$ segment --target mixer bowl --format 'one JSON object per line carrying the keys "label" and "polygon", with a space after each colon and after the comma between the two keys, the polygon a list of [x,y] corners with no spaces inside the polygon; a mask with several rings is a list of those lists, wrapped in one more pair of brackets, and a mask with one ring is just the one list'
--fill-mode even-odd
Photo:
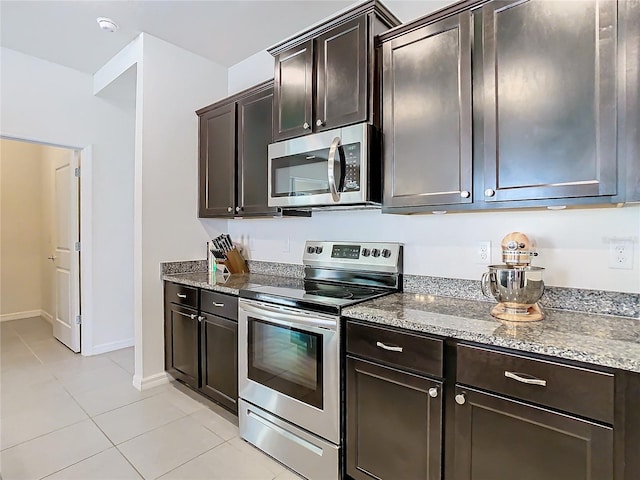
{"label": "mixer bowl", "polygon": [[483,274],[481,282],[481,286],[483,294],[488,297],[492,296],[499,302],[508,305],[533,305],[541,298],[544,292],[544,283],[542,279],[544,267],[523,266],[493,265],[488,267],[489,271]]}

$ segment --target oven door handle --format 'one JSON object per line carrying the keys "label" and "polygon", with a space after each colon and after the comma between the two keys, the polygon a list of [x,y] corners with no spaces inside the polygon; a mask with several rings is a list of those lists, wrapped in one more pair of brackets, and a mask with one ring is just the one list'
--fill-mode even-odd
{"label": "oven door handle", "polygon": [[245,302],[241,302],[239,307],[240,311],[257,318],[276,323],[284,323],[291,326],[308,327],[315,327],[337,331],[338,321],[337,317],[329,317],[323,318],[321,315],[301,310],[294,310],[283,307],[273,306],[262,303],[257,304]]}

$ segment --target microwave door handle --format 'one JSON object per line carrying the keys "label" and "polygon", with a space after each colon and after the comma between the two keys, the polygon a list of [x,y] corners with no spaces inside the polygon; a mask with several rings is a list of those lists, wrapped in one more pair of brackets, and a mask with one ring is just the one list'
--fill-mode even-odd
{"label": "microwave door handle", "polygon": [[335,159],[337,153],[339,156],[339,148],[341,140],[340,137],[335,137],[330,147],[328,159],[328,181],[330,190],[333,200],[337,203],[340,199],[340,195],[336,184],[335,173]]}

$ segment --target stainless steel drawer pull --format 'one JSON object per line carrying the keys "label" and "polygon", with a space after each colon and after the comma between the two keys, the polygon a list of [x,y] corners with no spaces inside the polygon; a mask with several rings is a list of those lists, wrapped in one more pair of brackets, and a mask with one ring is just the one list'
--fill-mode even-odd
{"label": "stainless steel drawer pull", "polygon": [[390,346],[378,341],[376,344],[377,347],[390,351],[399,352],[403,352],[403,347],[399,346]]}
{"label": "stainless steel drawer pull", "polygon": [[179,298],[186,299],[187,297],[187,295],[186,294],[182,294],[178,293],[177,295]]}
{"label": "stainless steel drawer pull", "polygon": [[224,303],[211,302],[213,303],[211,304],[215,307],[219,307],[220,308],[224,307]]}
{"label": "stainless steel drawer pull", "polygon": [[527,378],[520,375],[523,375],[514,372],[506,371],[504,372],[505,377],[510,378],[522,383],[533,385],[546,386],[546,380],[539,379],[535,378]]}
{"label": "stainless steel drawer pull", "polygon": [[196,319],[197,315],[193,314],[190,314],[190,318],[193,320],[194,319]]}

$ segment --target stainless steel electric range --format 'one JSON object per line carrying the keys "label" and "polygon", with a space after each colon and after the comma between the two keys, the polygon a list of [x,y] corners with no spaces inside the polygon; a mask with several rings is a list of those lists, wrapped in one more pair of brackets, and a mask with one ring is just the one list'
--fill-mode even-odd
{"label": "stainless steel electric range", "polygon": [[344,307],[400,290],[402,281],[402,245],[395,243],[318,242],[307,241],[303,257],[305,275],[302,288],[259,287],[240,291],[238,350],[239,374],[239,419],[240,433],[243,438],[310,480],[340,479],[340,341],[340,315]]}

